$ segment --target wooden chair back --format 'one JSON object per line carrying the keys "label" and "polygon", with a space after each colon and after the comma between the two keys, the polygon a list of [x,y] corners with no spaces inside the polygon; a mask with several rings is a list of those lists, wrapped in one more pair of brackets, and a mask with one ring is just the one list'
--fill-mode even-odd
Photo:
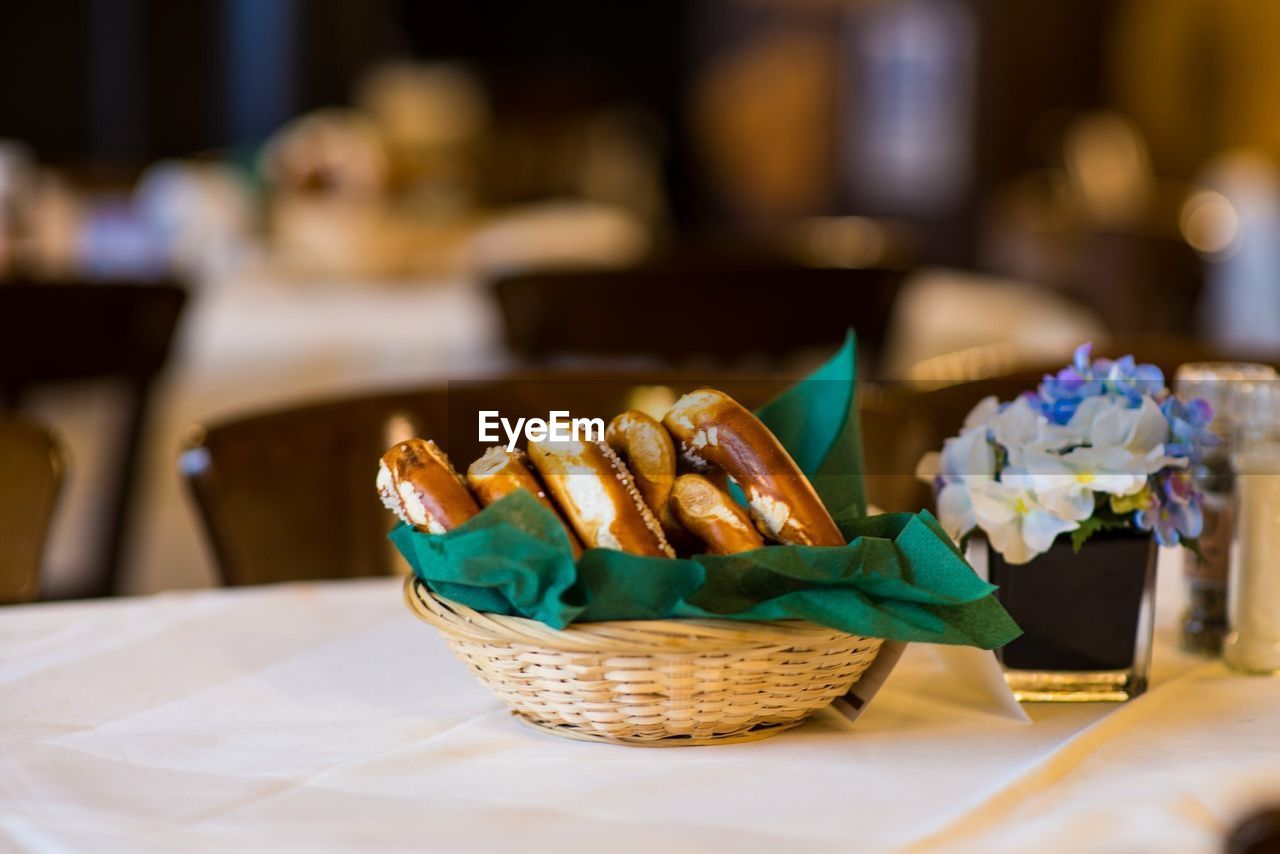
{"label": "wooden chair back", "polygon": [[185,298],[185,290],[175,284],[129,283],[0,283],[0,407],[19,409],[27,392],[50,385],[88,380],[117,380],[127,395],[128,412],[123,442],[116,451],[107,504],[106,540],[97,551],[99,558],[85,573],[85,586],[69,594],[77,597],[106,595],[115,591],[119,575],[119,564],[137,470],[141,436],[147,415],[153,383],[166,364]]}
{"label": "wooden chair back", "polygon": [[0,605],[32,601],[38,597],[40,567],[49,526],[66,466],[63,450],[49,431],[27,420],[0,413]]}
{"label": "wooden chair back", "polygon": [[562,356],[648,357],[659,363],[673,365],[698,364],[734,368],[765,359],[776,364],[779,358],[838,346],[851,326],[857,330],[862,364],[874,364],[882,351],[892,305],[903,276],[902,271],[882,268],[845,269],[813,268],[775,264],[732,264],[654,263],[637,269],[542,271],[497,280],[492,284],[504,321],[507,346],[518,355],[536,362]]}
{"label": "wooden chair back", "polygon": [[860,413],[863,456],[864,486],[869,503],[884,512],[915,512],[932,506],[932,498],[929,486],[919,480],[915,474],[920,458],[939,443],[933,421],[928,411],[917,397],[894,386],[863,383],[860,387]]}

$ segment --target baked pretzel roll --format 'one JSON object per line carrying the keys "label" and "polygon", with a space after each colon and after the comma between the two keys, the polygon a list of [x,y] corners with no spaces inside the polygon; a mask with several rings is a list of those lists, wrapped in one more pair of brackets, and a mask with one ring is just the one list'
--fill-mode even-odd
{"label": "baked pretzel roll", "polygon": [[528,444],[530,458],[550,492],[586,547],[610,548],[639,555],[674,557],[674,552],[668,543],[656,518],[639,493],[625,465],[604,442],[532,442]]}
{"label": "baked pretzel roll", "polygon": [[676,480],[670,496],[670,506],[684,529],[704,542],[709,552],[715,554],[733,554],[759,548],[764,545],[763,539],[753,526],[747,511],[737,504],[730,495],[705,477],[697,474],[685,474]]}
{"label": "baked pretzel roll", "polygon": [[637,410],[629,410],[618,415],[610,421],[605,434],[606,443],[621,457],[630,472],[643,499],[656,515],[668,537],[680,534],[680,526],[667,503],[675,483],[677,458],[674,442],[662,424],[651,416]]}
{"label": "baked pretzel roll", "polygon": [[581,545],[577,536],[569,526],[558,509],[547,496],[542,486],[526,464],[527,457],[519,450],[509,451],[500,446],[493,446],[469,466],[466,476],[467,484],[482,506],[488,506],[518,490],[524,490],[530,493],[542,504],[554,513],[564,527],[575,557],[581,554]]}
{"label": "baked pretzel roll", "polygon": [[426,533],[440,534],[461,524],[480,511],[479,507],[444,453],[434,442],[411,438],[394,446],[382,456],[377,479],[377,488],[385,506],[407,523]]}
{"label": "baked pretzel roll", "polygon": [[682,456],[696,467],[714,466],[724,471],[738,483],[746,493],[751,515],[759,531],[767,537],[785,543],[821,546],[843,546],[845,541],[809,481],[776,438],[755,415],[724,393],[713,389],[700,389],[679,398],[662,422],[681,444]]}

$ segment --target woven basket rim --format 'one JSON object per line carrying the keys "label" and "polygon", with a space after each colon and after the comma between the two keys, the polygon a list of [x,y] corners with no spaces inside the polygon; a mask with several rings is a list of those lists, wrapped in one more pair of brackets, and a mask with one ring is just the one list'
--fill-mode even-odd
{"label": "woven basket rim", "polygon": [[403,592],[407,603],[416,616],[446,634],[484,643],[516,643],[544,649],[572,652],[632,652],[636,654],[714,652],[794,646],[807,647],[862,637],[802,620],[754,621],[679,618],[659,620],[637,620],[576,623],[567,629],[556,629],[532,619],[477,611],[463,604],[438,595],[416,576],[408,575]]}

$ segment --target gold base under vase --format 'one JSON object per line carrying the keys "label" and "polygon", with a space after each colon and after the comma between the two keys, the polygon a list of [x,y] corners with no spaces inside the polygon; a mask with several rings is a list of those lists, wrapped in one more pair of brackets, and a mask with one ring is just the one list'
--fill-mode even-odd
{"label": "gold base under vase", "polygon": [[1005,669],[1004,678],[1019,702],[1125,702],[1146,691],[1146,680],[1130,670],[1110,671],[1036,671]]}

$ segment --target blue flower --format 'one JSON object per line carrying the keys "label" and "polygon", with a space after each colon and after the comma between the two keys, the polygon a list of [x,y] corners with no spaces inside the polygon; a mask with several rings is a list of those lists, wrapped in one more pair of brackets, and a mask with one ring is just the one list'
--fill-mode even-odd
{"label": "blue flower", "polygon": [[1116,394],[1128,400],[1131,406],[1138,406],[1143,397],[1158,397],[1165,389],[1163,373],[1157,366],[1148,364],[1136,364],[1133,356],[1128,355],[1112,362],[1100,359],[1094,367],[1096,373],[1105,373],[1104,383],[1105,393]]}
{"label": "blue flower", "polygon": [[1062,369],[1054,376],[1045,375],[1033,398],[1041,412],[1054,424],[1063,425],[1068,423],[1083,399],[1102,393],[1102,382],[1073,366]]}
{"label": "blue flower", "polygon": [[1055,424],[1068,424],[1083,399],[1105,395],[1121,397],[1131,409],[1138,407],[1144,397],[1156,397],[1165,391],[1163,374],[1157,366],[1146,364],[1138,364],[1131,355],[1115,360],[1091,358],[1091,343],[1086,343],[1075,349],[1071,366],[1061,370],[1055,375],[1046,375],[1037,390],[1040,411]]}
{"label": "blue flower", "polygon": [[1213,408],[1207,401],[1197,398],[1185,402],[1171,395],[1161,402],[1161,410],[1170,426],[1170,439],[1166,445],[1166,453],[1170,456],[1187,457],[1194,466],[1202,460],[1204,450],[1220,444],[1220,439],[1207,428],[1213,417]]}
{"label": "blue flower", "polygon": [[1157,541],[1164,546],[1177,546],[1182,539],[1195,539],[1202,533],[1203,525],[1202,497],[1185,472],[1166,469],[1154,477],[1160,487],[1151,491],[1151,502],[1146,508],[1136,511],[1134,517],[1134,525],[1144,531],[1154,531]]}

